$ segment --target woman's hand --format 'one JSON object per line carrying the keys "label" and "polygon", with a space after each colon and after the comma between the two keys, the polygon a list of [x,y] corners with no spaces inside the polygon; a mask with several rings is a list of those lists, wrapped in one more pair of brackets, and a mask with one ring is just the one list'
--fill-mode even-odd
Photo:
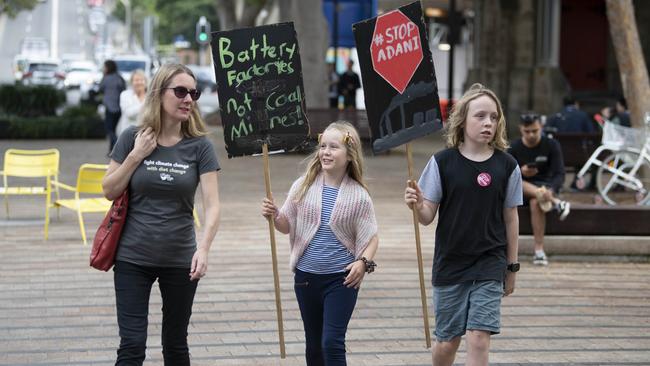
{"label": "woman's hand", "polygon": [[190,271],[189,275],[191,281],[199,280],[206,275],[208,266],[208,253],[207,249],[203,249],[199,247],[194,254],[192,259]]}
{"label": "woman's hand", "polygon": [[279,211],[277,207],[274,203],[272,199],[266,198],[264,198],[262,204],[261,210],[264,217],[269,218],[274,217],[272,218],[277,218]]}
{"label": "woman's hand", "polygon": [[404,195],[405,202],[409,208],[413,209],[415,204],[415,209],[419,210],[422,209],[424,200],[423,195],[419,187],[415,181],[408,180]]}
{"label": "woman's hand", "polygon": [[137,133],[135,138],[134,147],[131,153],[139,160],[142,161],[151,154],[157,145],[157,138],[154,133],[153,129],[151,127],[147,127],[146,129],[142,131]]}
{"label": "woman's hand", "polygon": [[366,272],[366,268],[365,263],[361,260],[356,260],[350,264],[346,267],[346,271],[349,271],[348,275],[346,276],[343,284],[347,287],[352,288],[359,289]]}

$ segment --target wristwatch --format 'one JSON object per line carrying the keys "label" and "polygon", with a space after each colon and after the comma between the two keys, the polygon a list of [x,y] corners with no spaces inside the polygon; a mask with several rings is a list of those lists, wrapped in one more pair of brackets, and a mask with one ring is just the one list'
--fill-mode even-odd
{"label": "wristwatch", "polygon": [[507,270],[514,273],[519,271],[520,269],[520,263],[516,262],[512,263],[507,265]]}

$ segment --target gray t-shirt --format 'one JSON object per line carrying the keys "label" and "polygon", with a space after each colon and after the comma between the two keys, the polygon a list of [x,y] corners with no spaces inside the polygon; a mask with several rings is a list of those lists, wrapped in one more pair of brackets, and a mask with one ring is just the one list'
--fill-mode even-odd
{"label": "gray t-shirt", "polygon": [[[136,169],[131,178],[129,185],[129,206],[125,225],[120,240],[116,260],[147,266],[156,266],[189,268],[196,246],[193,217],[194,198],[200,175],[220,169],[213,146],[205,136],[194,138],[184,138],[174,146],[168,147],[158,145],[154,150]],[[119,163],[124,161],[134,146],[136,127],[131,126],[121,134],[111,154],[112,159]]]}

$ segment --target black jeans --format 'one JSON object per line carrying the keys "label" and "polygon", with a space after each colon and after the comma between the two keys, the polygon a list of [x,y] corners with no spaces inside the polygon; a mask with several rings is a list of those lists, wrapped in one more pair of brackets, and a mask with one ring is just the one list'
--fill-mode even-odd
{"label": "black jeans", "polygon": [[189,281],[189,268],[178,268],[148,267],[120,261],[116,261],[114,268],[114,279],[116,298],[117,317],[121,341],[117,353],[116,365],[124,366],[129,365],[142,365],[145,358],[148,320],[149,300],[152,286],[157,278],[162,299],[162,351],[165,365],[175,366],[190,365],[189,352],[187,341],[187,330],[191,314],[193,301],[198,281]]}
{"label": "black jeans", "polygon": [[111,112],[106,109],[105,116],[104,125],[107,137],[109,138],[109,154],[112,152],[114,144],[116,143],[117,139],[116,131],[116,127],[121,117],[121,112]]}
{"label": "black jeans", "polygon": [[345,274],[340,273],[320,275],[308,273],[296,270],[294,287],[300,310],[305,332],[306,344],[306,366],[346,366],[345,347],[345,336],[349,321],[357,301],[358,289],[348,288],[343,285]]}

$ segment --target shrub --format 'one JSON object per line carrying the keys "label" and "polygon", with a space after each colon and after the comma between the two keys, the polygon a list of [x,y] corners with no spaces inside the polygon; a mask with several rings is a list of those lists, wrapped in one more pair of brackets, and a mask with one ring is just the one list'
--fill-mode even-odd
{"label": "shrub", "polygon": [[57,108],[61,107],[66,101],[66,97],[64,91],[58,90],[50,86],[32,86],[10,85],[0,85],[0,112],[3,114],[25,117],[55,116]]}
{"label": "shrub", "polygon": [[96,115],[92,117],[79,116],[73,117],[58,116],[48,117],[35,117],[29,118],[13,116],[7,117],[0,117],[0,139],[51,139],[74,138],[104,138],[105,134],[102,120]]}

